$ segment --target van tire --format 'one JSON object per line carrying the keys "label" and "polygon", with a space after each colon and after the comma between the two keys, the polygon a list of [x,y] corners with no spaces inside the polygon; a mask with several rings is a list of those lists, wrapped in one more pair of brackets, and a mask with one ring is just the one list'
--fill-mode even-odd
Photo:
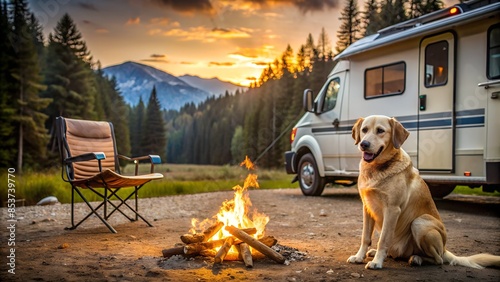
{"label": "van tire", "polygon": [[322,193],[326,184],[325,178],[320,176],[315,159],[311,153],[307,153],[300,158],[297,174],[300,188],[302,192],[305,196],[320,196]]}
{"label": "van tire", "polygon": [[448,195],[454,190],[455,186],[455,185],[435,184],[428,184],[429,189],[431,194],[433,198],[437,199],[441,199]]}

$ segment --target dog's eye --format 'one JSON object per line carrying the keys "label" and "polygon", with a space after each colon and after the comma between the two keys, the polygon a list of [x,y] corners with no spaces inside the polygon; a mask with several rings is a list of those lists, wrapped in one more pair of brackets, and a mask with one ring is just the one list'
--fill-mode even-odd
{"label": "dog's eye", "polygon": [[366,127],[362,128],[362,132],[365,133],[369,132],[368,131],[368,129],[369,128]]}
{"label": "dog's eye", "polygon": [[377,130],[377,134],[381,134],[385,132],[385,130],[381,128],[378,128]]}

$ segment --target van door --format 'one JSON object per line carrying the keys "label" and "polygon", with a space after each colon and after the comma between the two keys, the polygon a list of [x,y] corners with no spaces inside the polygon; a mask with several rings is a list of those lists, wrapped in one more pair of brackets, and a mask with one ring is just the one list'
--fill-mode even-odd
{"label": "van door", "polygon": [[419,103],[418,126],[418,146],[417,167],[421,170],[432,171],[453,172],[454,168],[454,152],[455,116],[454,112],[455,62],[455,36],[450,31],[442,34],[426,38],[422,40],[420,46]]}
{"label": "van door", "polygon": [[318,121],[312,128],[312,132],[319,145],[322,154],[324,167],[325,172],[338,170],[340,169],[339,136],[339,121],[342,92],[345,84],[345,72],[342,72],[337,75],[331,76],[321,91],[316,102],[317,106],[316,110]]}

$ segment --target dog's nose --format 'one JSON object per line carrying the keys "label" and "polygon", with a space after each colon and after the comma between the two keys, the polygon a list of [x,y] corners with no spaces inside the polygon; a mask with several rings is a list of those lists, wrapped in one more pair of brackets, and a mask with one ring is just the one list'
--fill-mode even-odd
{"label": "dog's nose", "polygon": [[368,149],[370,146],[370,142],[365,140],[363,140],[360,144],[361,149],[364,150]]}

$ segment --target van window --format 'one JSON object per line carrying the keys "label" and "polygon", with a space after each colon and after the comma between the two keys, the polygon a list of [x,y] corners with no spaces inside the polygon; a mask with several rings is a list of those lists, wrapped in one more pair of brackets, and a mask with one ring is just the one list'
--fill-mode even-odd
{"label": "van window", "polygon": [[375,98],[384,96],[402,94],[405,88],[405,68],[406,66],[404,62],[400,62],[392,64],[373,68],[365,70],[365,98]]}
{"label": "van window", "polygon": [[425,51],[425,87],[431,87],[443,85],[447,84],[448,74],[448,50],[449,50],[447,41],[441,41],[427,45]]}
{"label": "van window", "polygon": [[487,64],[488,66],[487,77],[490,79],[500,79],[500,25],[494,25],[489,29],[488,34],[488,60]]}
{"label": "van window", "polygon": [[340,87],[340,79],[338,78],[333,78],[329,83],[326,89],[326,92],[324,96],[324,99],[322,107],[322,112],[326,112],[331,110],[335,108],[336,103],[338,94]]}

